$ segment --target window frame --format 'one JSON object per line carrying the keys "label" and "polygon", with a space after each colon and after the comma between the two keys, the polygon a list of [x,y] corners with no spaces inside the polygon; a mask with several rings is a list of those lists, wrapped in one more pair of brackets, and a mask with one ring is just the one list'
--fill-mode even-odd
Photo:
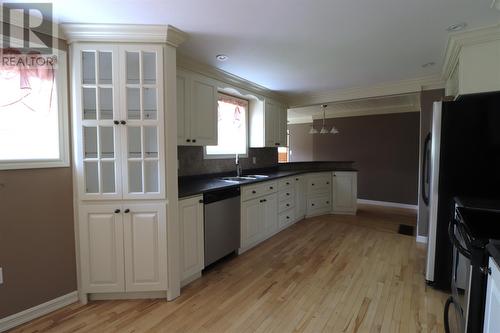
{"label": "window frame", "polygon": [[[238,158],[247,158],[249,151],[249,141],[250,137],[249,132],[249,120],[250,100],[236,96],[223,92],[219,91],[217,96],[223,95],[240,100],[245,101],[247,104],[245,115],[246,138],[245,154],[238,154]],[[204,159],[231,159],[235,158],[236,154],[207,154],[207,148],[205,145],[203,148],[203,155]]]}
{"label": "window frame", "polygon": [[68,95],[67,60],[67,52],[63,50],[54,49],[57,56],[57,66],[55,70],[55,75],[57,94],[57,103],[59,138],[59,159],[34,159],[12,160],[0,160],[0,170],[33,169],[70,167],[69,134],[69,118]]}

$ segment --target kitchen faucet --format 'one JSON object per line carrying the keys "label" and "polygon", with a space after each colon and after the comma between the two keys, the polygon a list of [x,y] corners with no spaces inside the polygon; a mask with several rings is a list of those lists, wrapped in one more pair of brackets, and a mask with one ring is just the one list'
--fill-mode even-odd
{"label": "kitchen faucet", "polygon": [[237,153],[235,159],[236,169],[237,177],[240,177],[242,172],[241,166],[239,161],[239,157]]}

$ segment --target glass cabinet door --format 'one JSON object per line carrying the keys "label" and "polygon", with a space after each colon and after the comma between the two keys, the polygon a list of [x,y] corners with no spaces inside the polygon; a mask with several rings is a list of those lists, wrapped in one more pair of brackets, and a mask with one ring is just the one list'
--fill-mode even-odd
{"label": "glass cabinet door", "polygon": [[119,111],[116,85],[118,80],[116,76],[118,55],[114,47],[103,49],[82,49],[80,53],[80,72],[75,83],[79,92],[81,107],[79,114],[81,126],[81,170],[83,198],[112,197],[121,197],[121,184],[119,180],[121,176],[121,163],[119,154],[120,144],[119,140],[120,134],[120,115]]}
{"label": "glass cabinet door", "polygon": [[124,109],[126,121],[123,146],[124,154],[123,168],[124,185],[123,194],[125,198],[162,198],[164,194],[163,176],[164,172],[163,145],[163,113],[158,111],[163,109],[162,90],[162,49],[158,47],[124,47],[121,57],[122,89],[125,97],[121,99],[125,102]]}

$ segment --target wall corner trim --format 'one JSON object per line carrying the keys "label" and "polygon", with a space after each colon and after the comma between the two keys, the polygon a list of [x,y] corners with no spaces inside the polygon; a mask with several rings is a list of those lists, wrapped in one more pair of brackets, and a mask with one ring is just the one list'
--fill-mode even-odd
{"label": "wall corner trim", "polygon": [[426,236],[421,236],[417,235],[416,238],[416,242],[419,243],[423,244],[427,244],[428,240],[428,237]]}
{"label": "wall corner trim", "polygon": [[415,210],[415,212],[418,208],[418,205],[405,204],[392,202],[379,201],[362,199],[357,199],[357,203],[360,204],[364,204],[381,206],[399,208]]}
{"label": "wall corner trim", "polygon": [[30,308],[4,318],[0,319],[0,333],[5,331],[37,318],[54,311],[59,309],[70,304],[74,303],[78,301],[78,294],[77,290],[67,294]]}

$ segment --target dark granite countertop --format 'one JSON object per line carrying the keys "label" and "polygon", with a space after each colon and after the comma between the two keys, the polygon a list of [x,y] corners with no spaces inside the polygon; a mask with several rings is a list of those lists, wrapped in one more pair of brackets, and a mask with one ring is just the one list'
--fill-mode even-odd
{"label": "dark granite countertop", "polygon": [[490,240],[490,243],[486,246],[489,253],[493,259],[496,263],[499,268],[500,266],[500,240]]}
{"label": "dark granite countertop", "polygon": [[[346,167],[344,163],[353,163],[349,161],[347,162],[338,162],[344,164],[337,166],[331,164],[337,162],[309,162],[300,165],[300,167],[294,167],[295,163],[281,165],[276,168],[270,169],[260,169],[244,170],[243,175],[265,175],[269,177],[258,179],[245,181],[238,183],[232,183],[221,180],[222,177],[231,176],[235,176],[235,172],[220,174],[215,174],[179,177],[179,198],[183,198],[217,190],[237,187],[255,183],[273,180],[277,179],[306,173],[340,171],[358,171],[350,167]],[[307,168],[303,167],[307,164]]]}

